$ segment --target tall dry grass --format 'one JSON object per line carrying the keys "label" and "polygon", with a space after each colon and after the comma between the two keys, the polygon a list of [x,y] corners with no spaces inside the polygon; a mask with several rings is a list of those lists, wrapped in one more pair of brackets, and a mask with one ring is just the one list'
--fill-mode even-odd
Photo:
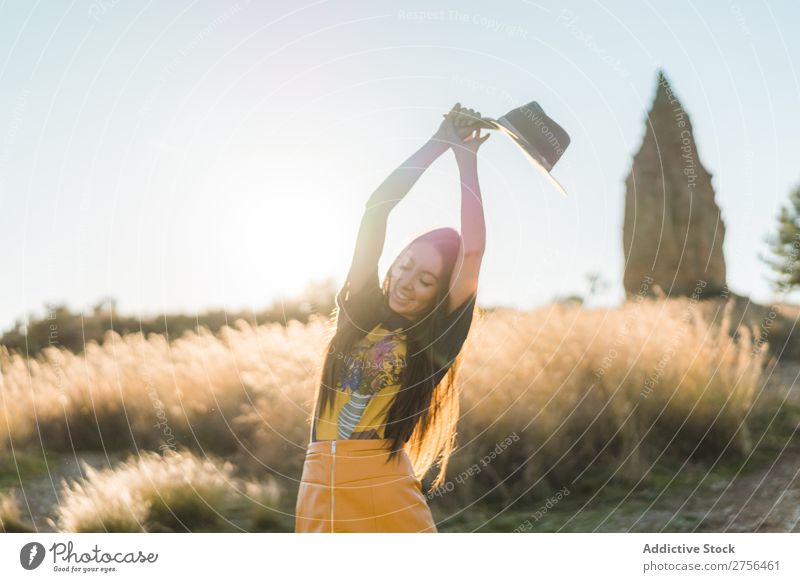
{"label": "tall dry grass", "polygon": [[15,496],[12,491],[0,491],[0,533],[29,533],[33,531],[31,528],[23,523],[21,511]]}
{"label": "tall dry grass", "polygon": [[11,445],[55,450],[140,449],[165,450],[179,446],[225,454],[237,453],[280,466],[283,458],[301,455],[307,433],[305,401],[311,393],[324,339],[323,325],[307,326],[292,321],[287,327],[274,324],[254,328],[240,319],[234,328],[227,327],[216,337],[203,328],[169,343],[160,334],[145,338],[140,334],[120,335],[108,331],[103,345],[87,344],[85,357],[48,347],[40,358],[28,359],[0,350],[0,454]]}
{"label": "tall dry grass", "polygon": [[[614,477],[625,482],[646,480],[654,463],[663,459],[705,462],[748,454],[753,442],[748,423],[755,399],[762,386],[762,371],[768,345],[753,346],[753,331],[741,326],[736,341],[723,331],[729,328],[732,302],[704,317],[700,305],[688,298],[629,302],[620,308],[590,310],[553,305],[530,313],[505,312],[479,324],[466,353],[459,438],[461,453],[449,472],[457,480],[454,488],[469,498],[478,483],[502,492],[575,488],[580,476]],[[513,431],[522,438],[495,456],[491,452]],[[479,479],[457,479],[476,463]]]}
{"label": "tall dry grass", "polygon": [[[705,459],[745,453],[751,444],[747,419],[760,385],[766,342],[754,348],[750,331],[743,327],[735,341],[722,331],[729,328],[729,314],[719,312],[710,321],[690,299],[632,301],[618,309],[590,310],[553,305],[528,313],[501,310],[476,313],[461,370],[462,407],[457,450],[448,473],[452,477],[484,457],[513,432],[521,437],[482,467],[478,475],[458,486],[463,495],[477,486],[495,486],[505,494],[531,486],[557,488],[584,474],[609,473],[628,480],[644,477],[653,462],[663,457]],[[0,447],[37,445],[50,449],[122,448],[164,450],[178,446],[208,453],[223,454],[251,473],[276,475],[287,490],[297,486],[308,436],[307,418],[329,329],[326,321],[314,318],[310,324],[251,326],[240,320],[216,337],[203,330],[168,343],[163,337],[109,334],[103,346],[89,344],[83,357],[49,348],[41,359],[27,360],[0,352],[0,435]]]}
{"label": "tall dry grass", "polygon": [[[84,463],[85,477],[70,483],[65,482],[55,520],[49,520],[52,527],[58,531],[72,532],[222,531],[250,531],[253,518],[274,509],[278,504],[280,493],[274,482],[254,483],[235,478],[233,464],[218,459],[202,458],[186,452],[174,452],[170,450],[163,455],[145,451],[140,457],[132,457],[115,468],[98,471]],[[243,523],[237,523],[234,514],[245,512]]]}

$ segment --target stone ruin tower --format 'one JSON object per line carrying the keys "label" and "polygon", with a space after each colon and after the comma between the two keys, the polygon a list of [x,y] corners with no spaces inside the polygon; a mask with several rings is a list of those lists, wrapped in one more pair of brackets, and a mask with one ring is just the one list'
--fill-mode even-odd
{"label": "stone ruin tower", "polygon": [[625,267],[623,284],[628,298],[637,294],[653,296],[653,284],[658,284],[667,295],[705,297],[727,293],[725,260],[723,254],[725,228],[711,183],[711,176],[701,164],[688,115],[674,94],[663,72],[659,71],[656,95],[646,120],[646,133],[640,148],[634,157],[630,173],[626,179],[626,191],[623,236]]}

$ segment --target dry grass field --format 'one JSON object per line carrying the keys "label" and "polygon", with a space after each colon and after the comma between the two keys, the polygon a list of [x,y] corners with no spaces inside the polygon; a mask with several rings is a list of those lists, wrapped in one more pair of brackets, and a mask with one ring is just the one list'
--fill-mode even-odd
{"label": "dry grass field", "polygon": [[[308,434],[308,417],[330,322],[316,317],[310,323],[253,327],[241,319],[214,336],[204,328],[168,343],[161,335],[107,333],[104,344],[89,343],[81,356],[49,347],[36,359],[25,359],[0,348],[0,516],[7,530],[120,531],[288,531]],[[498,531],[519,531],[523,518],[561,489],[565,507],[582,499],[601,503],[608,494],[661,486],[667,469],[676,487],[690,468],[729,468],[752,458],[756,446],[797,427],[797,406],[786,399],[785,386],[767,379],[766,340],[752,341],[757,331],[744,326],[731,338],[730,304],[712,308],[687,299],[634,300],[617,309],[586,309],[553,304],[532,312],[477,309],[460,373],[461,407],[457,450],[449,466],[446,487],[428,494],[442,530],[473,530],[493,520]],[[593,530],[588,505],[574,528]],[[80,463],[82,456],[95,459],[94,467]],[[527,520],[533,530],[548,522]]]}

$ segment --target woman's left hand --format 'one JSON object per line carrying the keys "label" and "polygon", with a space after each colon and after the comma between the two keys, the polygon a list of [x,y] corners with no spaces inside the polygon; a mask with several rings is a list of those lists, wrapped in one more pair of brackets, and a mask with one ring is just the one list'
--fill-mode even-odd
{"label": "woman's left hand", "polygon": [[480,119],[480,113],[468,108],[462,108],[458,102],[446,116],[432,139],[446,143],[454,152],[457,162],[475,159],[479,147],[491,136],[487,133],[484,137],[480,133],[481,127],[475,127],[476,122]]}

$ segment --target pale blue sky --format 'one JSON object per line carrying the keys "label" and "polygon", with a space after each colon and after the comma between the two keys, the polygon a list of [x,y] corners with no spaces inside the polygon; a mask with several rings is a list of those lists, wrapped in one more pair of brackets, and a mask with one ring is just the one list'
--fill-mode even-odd
{"label": "pale blue sky", "polygon": [[[478,303],[536,307],[559,295],[585,291],[585,274],[597,270],[613,285],[595,304],[616,304],[621,298],[624,179],[643,135],[645,113],[654,93],[657,68],[662,66],[693,122],[700,158],[711,174],[727,229],[724,245],[730,288],[762,302],[773,297],[757,254],[791,188],[800,181],[799,11],[795,2],[434,2],[137,2],[118,0],[49,3],[17,0],[0,3],[0,152],[0,224],[7,261],[0,293],[0,329],[27,313],[44,314],[44,303],[64,301],[76,309],[87,308],[106,294],[117,298],[122,311],[145,316],[165,311],[193,313],[207,308],[260,309],[279,296],[299,292],[309,281],[333,277],[341,283],[349,265],[362,205],[380,181],[435,131],[443,113],[457,100],[494,117],[534,99],[570,133],[573,141],[553,172],[571,194],[564,200],[542,180],[510,142],[495,134],[481,150],[480,173],[487,220],[487,245]],[[381,271],[414,234],[442,225],[458,226],[459,188],[451,154],[436,162],[392,215]]]}

